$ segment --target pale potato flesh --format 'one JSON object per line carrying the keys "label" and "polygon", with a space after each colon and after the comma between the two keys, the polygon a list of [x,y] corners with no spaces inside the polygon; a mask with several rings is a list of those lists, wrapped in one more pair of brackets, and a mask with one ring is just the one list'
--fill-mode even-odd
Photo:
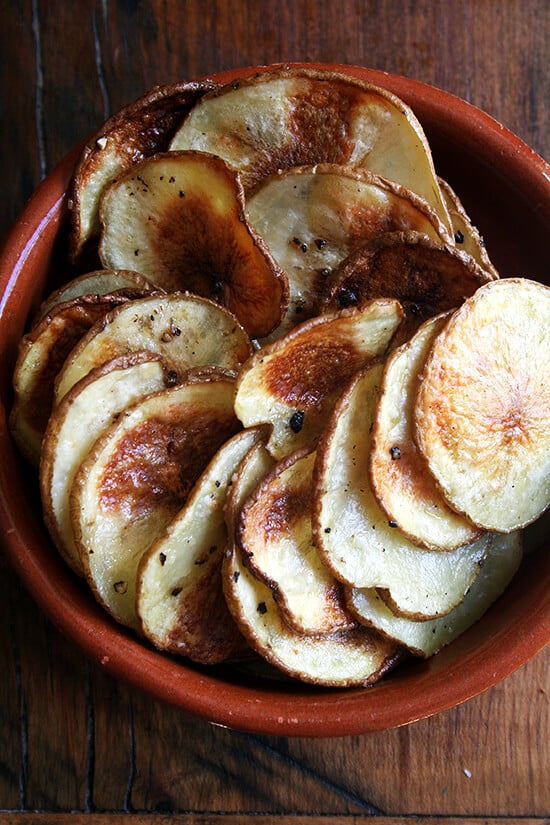
{"label": "pale potato flesh", "polygon": [[422,375],[415,411],[417,443],[445,497],[454,508],[485,529],[508,532],[532,523],[550,504],[550,288],[526,279],[507,278],[493,281],[480,288],[453,316],[434,343]]}
{"label": "pale potato flesh", "polygon": [[377,400],[369,459],[370,482],[377,501],[391,522],[397,524],[399,528],[413,543],[430,550],[450,551],[475,540],[482,531],[450,508],[441,494],[425,462],[423,455],[419,453],[413,436],[415,403],[419,374],[423,367],[429,348],[450,317],[447,312],[425,322],[410,341],[393,351],[387,359]]}
{"label": "pale potato flesh", "polygon": [[314,442],[324,428],[336,399],[351,376],[359,369],[386,351],[404,316],[401,306],[397,301],[389,299],[373,300],[359,309],[351,309],[316,317],[297,326],[281,339],[263,347],[246,362],[239,372],[235,402],[235,412],[246,427],[265,422],[272,426],[267,448],[275,457],[280,458],[307,444]]}
{"label": "pale potato flesh", "polygon": [[319,558],[312,541],[311,516],[311,477],[315,456],[313,451],[300,451],[276,466],[244,506],[238,523],[237,540],[243,559],[253,575],[269,586],[273,592],[282,616],[296,632],[307,634],[325,634],[353,626],[354,622],[345,608],[342,588]]}
{"label": "pale potato flesh", "polygon": [[432,656],[459,636],[480,619],[503,592],[519,568],[523,555],[521,533],[492,534],[488,553],[479,574],[469,589],[461,603],[445,616],[437,619],[421,621],[395,615],[374,589],[348,589],[347,596],[348,607],[358,620],[382,633],[389,638],[407,647],[414,655],[426,658]]}
{"label": "pale potato flesh", "polygon": [[236,371],[252,352],[249,338],[234,316],[223,308],[206,299],[189,294],[174,293],[166,295],[156,295],[133,302],[128,306],[107,315],[102,323],[92,328],[72,350],[56,380],[55,396],[57,404],[72,386],[93,368],[116,356],[144,350],[159,353],[174,376],[174,380],[180,378],[191,368],[202,366],[214,366]]}
{"label": "pale potato flesh", "polygon": [[388,518],[378,505],[370,485],[368,463],[371,444],[370,428],[374,418],[382,376],[383,364],[377,364],[358,374],[339,400],[325,434],[318,443],[315,477],[313,526],[315,543],[321,557],[338,579],[352,586],[364,588],[375,587],[387,591],[394,607],[403,615],[430,618],[447,613],[460,602],[478,573],[488,546],[488,537],[484,536],[473,543],[450,552],[424,550],[413,544]]}

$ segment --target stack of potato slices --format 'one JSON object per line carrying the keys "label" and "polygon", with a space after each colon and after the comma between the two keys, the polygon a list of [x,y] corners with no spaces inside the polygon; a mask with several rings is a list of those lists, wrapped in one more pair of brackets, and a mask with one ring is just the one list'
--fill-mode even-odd
{"label": "stack of potato slices", "polygon": [[207,82],[158,87],[105,123],[84,149],[69,190],[70,260],[83,273],[47,296],[19,347],[10,424],[17,446],[38,472],[45,522],[59,552],[111,616],[158,648],[205,665],[260,657],[286,676],[325,686],[369,686],[408,656],[430,657],[477,621],[507,586],[522,562],[523,532],[550,504],[550,289],[525,277],[500,277],[457,194],[437,174],[423,129],[410,108],[388,91],[336,73],[283,67],[222,86]]}

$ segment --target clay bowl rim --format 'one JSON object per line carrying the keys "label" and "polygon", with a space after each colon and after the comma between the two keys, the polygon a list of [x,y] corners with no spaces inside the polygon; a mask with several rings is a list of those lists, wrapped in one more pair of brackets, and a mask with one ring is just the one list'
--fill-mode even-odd
{"label": "clay bowl rim", "polygon": [[[0,522],[3,548],[8,559],[34,599],[53,624],[91,660],[114,676],[191,715],[231,729],[267,735],[322,737],[354,735],[395,728],[454,707],[499,683],[543,649],[550,640],[550,590],[544,577],[529,576],[529,571],[542,557],[542,550],[530,557],[530,568],[522,569],[507,594],[508,621],[501,623],[498,608],[491,608],[482,621],[431,660],[403,665],[372,688],[333,689],[261,679],[246,679],[237,670],[221,668],[204,669],[158,652],[115,623],[100,609],[81,582],[64,565],[53,548],[36,513],[36,500],[23,495],[26,476],[7,429],[6,411],[10,393],[6,390],[6,406],[3,402],[0,441],[3,458],[0,468]],[[340,71],[387,88],[411,105],[422,124],[436,129],[444,140],[450,138],[478,156],[489,166],[496,158],[518,192],[527,187],[540,213],[550,220],[550,166],[527,145],[490,116],[460,98],[416,80],[358,66],[313,63],[297,65]],[[2,387],[7,388],[16,345],[30,306],[29,279],[37,293],[44,286],[53,241],[62,224],[66,209],[65,192],[78,152],[78,147],[68,154],[35,191],[4,241],[0,257],[0,272],[7,273],[1,284],[0,328],[9,330],[2,338]],[[221,83],[274,67],[257,66],[225,71],[210,76]],[[17,303],[27,308],[17,314]]]}

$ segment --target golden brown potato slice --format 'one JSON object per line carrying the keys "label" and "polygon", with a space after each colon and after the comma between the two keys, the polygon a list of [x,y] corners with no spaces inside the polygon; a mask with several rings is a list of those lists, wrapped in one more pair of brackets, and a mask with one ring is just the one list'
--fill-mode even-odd
{"label": "golden brown potato slice", "polygon": [[156,87],[147,92],[143,97],[125,107],[109,119],[86,143],[76,167],[69,193],[69,203],[71,222],[70,251],[73,259],[79,257],[90,242],[99,236],[99,203],[102,191],[111,181],[143,158],[164,150],[187,112],[202,95],[215,87],[211,81],[198,82],[186,82]]}
{"label": "golden brown potato slice", "polygon": [[422,370],[431,345],[450,317],[448,312],[425,321],[411,340],[392,352],[387,359],[378,396],[373,426],[369,460],[370,482],[378,503],[387,516],[413,543],[431,550],[450,551],[475,540],[482,531],[449,507],[439,490],[413,438],[414,414],[419,374]]}
{"label": "golden brown potato slice", "polygon": [[44,436],[40,464],[40,485],[44,518],[50,534],[62,556],[75,572],[82,574],[82,565],[74,540],[69,509],[69,495],[77,470],[97,439],[120,415],[124,409],[149,393],[160,391],[166,386],[167,378],[160,356],[144,352],[119,357],[93,370],[72,388],[52,412]]}
{"label": "golden brown potato slice", "polygon": [[109,314],[85,336],[71,352],[56,381],[56,397],[57,403],[72,386],[93,368],[118,355],[145,350],[160,354],[176,380],[192,368],[202,366],[214,366],[236,371],[252,352],[251,342],[244,330],[231,313],[213,302],[190,294],[171,293],[166,295],[154,295],[136,301]]}
{"label": "golden brown potato slice", "polygon": [[57,305],[85,295],[96,296],[108,294],[115,294],[122,290],[134,290],[136,298],[140,293],[144,295],[157,289],[140,274],[130,270],[94,270],[77,277],[64,284],[53,292],[43,301],[36,314],[34,325],[52,311],[53,307]]}
{"label": "golden brown potato slice", "polygon": [[488,609],[504,591],[519,568],[523,554],[521,532],[508,534],[492,534],[489,551],[479,574],[466,594],[462,602],[447,615],[438,619],[423,621],[417,621],[395,615],[375,590],[350,589],[347,593],[347,601],[350,610],[359,621],[377,630],[386,637],[406,646],[412,653],[423,658],[432,656],[460,635],[482,617]]}
{"label": "golden brown potato slice", "polygon": [[196,481],[221,445],[238,431],[240,426],[233,413],[233,381],[213,375],[209,379],[197,380],[152,394],[125,410],[119,419],[98,440],[76,475],[70,495],[70,509],[76,543],[87,579],[98,601],[121,623],[138,630],[140,626],[136,610],[135,593],[138,564],[144,552],[163,532],[187,499]]}
{"label": "golden brown potato slice", "polygon": [[282,618],[270,587],[252,576],[233,546],[224,560],[224,588],[228,605],[237,624],[251,648],[268,662],[289,676],[305,682],[331,687],[366,686],[379,680],[400,659],[401,647],[385,639],[376,632],[361,626],[322,636],[312,636],[295,632]]}
{"label": "golden brown potato slice", "polygon": [[326,566],[322,563],[312,542],[311,515],[312,475],[315,453],[306,448],[280,462],[260,485],[243,507],[237,529],[237,540],[243,560],[254,576],[270,587],[283,618],[297,633],[321,635],[352,627],[355,623],[345,608],[341,583],[336,581]]}
{"label": "golden brown potato slice", "polygon": [[420,195],[448,222],[446,211],[434,170],[430,149],[420,123],[407,105],[388,91],[342,74],[311,69],[283,67],[231,83],[207,95],[194,106],[171,142],[171,149],[197,149],[221,156],[238,169],[248,191],[265,177],[286,168],[323,163],[333,163],[365,166],[381,176],[392,179]]}
{"label": "golden brown potato slice", "polygon": [[221,564],[228,540],[224,511],[224,503],[236,469],[247,453],[262,437],[262,429],[242,430],[222,445],[196,483],[186,503],[170,523],[165,532],[144,553],[138,568],[137,609],[143,633],[157,648],[186,656],[196,662],[212,664],[224,661],[243,646],[242,637],[228,611],[222,589]]}
{"label": "golden brown potato slice", "polygon": [[[274,466],[273,459],[261,441],[250,450],[239,466],[226,503],[226,517],[229,539],[228,548],[222,563],[222,580],[227,603],[242,633],[256,652],[270,663],[289,675],[311,682],[329,685],[366,684],[379,679],[399,658],[397,646],[391,648],[378,647],[378,636],[363,637],[355,631],[339,631],[328,636],[312,637],[297,633],[282,619],[270,588],[252,576],[249,570],[243,565],[240,552],[235,542],[235,528],[241,512],[250,497]],[[364,645],[362,663],[360,648]]]}
{"label": "golden brown potato slice", "polygon": [[485,529],[507,532],[515,530],[535,520],[550,504],[550,288],[528,279],[508,278],[490,282],[482,287],[456,311],[433,345],[423,373],[416,405],[416,439],[433,475],[451,506]]}
{"label": "golden brown potato slice", "polygon": [[418,618],[430,618],[447,613],[459,603],[477,575],[490,540],[485,535],[474,543],[446,553],[424,550],[413,544],[387,517],[376,502],[369,480],[368,463],[371,445],[371,431],[384,366],[378,364],[359,373],[354,377],[336,405],[324,435],[318,442],[316,466],[314,472],[314,503],[313,522],[314,540],[319,554],[337,578],[350,585],[363,588],[378,587],[390,592],[393,606],[401,613]]}
{"label": "golden brown potato slice", "polygon": [[216,300],[236,315],[251,337],[264,337],[278,325],[286,310],[288,299],[288,286],[286,277],[269,252],[265,244],[246,219],[242,186],[236,173],[219,157],[195,152],[174,152],[156,155],[133,167],[129,173],[118,178],[104,193],[101,203],[102,234],[100,244],[100,256],[104,266],[115,268],[133,268],[166,291],[185,290]]}
{"label": "golden brown potato slice", "polygon": [[476,226],[474,226],[461,201],[448,182],[439,177],[438,180],[441,192],[446,205],[450,219],[455,242],[458,248],[465,251],[480,264],[491,280],[498,278],[499,274],[491,260],[487,251],[484,240]]}
{"label": "golden brown potato slice", "polygon": [[402,326],[400,334],[405,341],[423,321],[440,313],[457,307],[481,285],[489,280],[489,276],[473,258],[456,247],[436,241],[417,232],[401,232],[397,233],[385,233],[356,250],[343,260],[326,282],[321,307],[323,311],[332,311],[351,306],[357,306],[371,299],[381,297],[393,297],[401,302],[407,314],[407,323]]}
{"label": "golden brown potato slice", "polygon": [[267,179],[247,203],[248,215],[251,223],[264,239],[278,263],[286,273],[289,281],[290,301],[284,321],[274,334],[277,338],[290,327],[318,312],[325,282],[335,268],[358,247],[384,232],[413,230],[427,235],[437,241],[453,242],[439,217],[425,202],[403,187],[379,177],[365,169],[331,164],[317,166],[293,168]]}
{"label": "golden brown potato slice", "polygon": [[267,422],[273,427],[267,447],[274,456],[279,458],[316,439],[324,427],[335,400],[353,373],[370,361],[385,352],[403,317],[403,312],[399,303],[390,299],[379,299],[364,306],[313,318],[294,328],[282,338],[260,349],[245,364],[238,375],[235,405],[236,413],[246,427]]}
{"label": "golden brown potato slice", "polygon": [[10,426],[12,434],[21,452],[34,466],[38,466],[42,440],[53,405],[55,381],[68,355],[79,340],[101,319],[113,308],[134,298],[134,292],[122,290],[115,294],[99,296],[84,295],[56,305],[32,330],[21,339],[13,377],[14,402],[10,415]]}

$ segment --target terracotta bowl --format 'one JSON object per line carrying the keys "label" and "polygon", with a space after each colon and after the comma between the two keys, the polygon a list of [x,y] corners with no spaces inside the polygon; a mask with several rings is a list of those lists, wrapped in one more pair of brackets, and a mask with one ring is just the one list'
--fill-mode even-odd
{"label": "terracotta bowl", "polygon": [[[510,588],[475,626],[431,660],[404,665],[369,689],[332,690],[247,676],[231,667],[202,668],[157,652],[112,621],[98,606],[83,583],[74,576],[58,557],[43,526],[34,477],[16,452],[5,423],[11,402],[11,376],[18,342],[31,310],[48,287],[66,215],[65,191],[77,156],[75,151],[54,170],[34,194],[4,243],[0,268],[0,376],[1,380],[0,465],[0,525],[4,552],[36,601],[56,626],[102,668],[187,713],[224,726],[268,735],[341,736],[393,728],[453,707],[499,682],[541,650],[550,641],[550,553],[548,530],[539,528],[538,547],[530,554]],[[392,90],[413,108],[424,128],[433,150],[436,171],[454,187],[484,237],[493,260],[503,275],[521,275],[549,282],[548,235],[550,224],[550,167],[519,139],[481,111],[454,96],[412,80],[362,68],[330,66]],[[250,73],[250,68],[218,75],[221,82]]]}

